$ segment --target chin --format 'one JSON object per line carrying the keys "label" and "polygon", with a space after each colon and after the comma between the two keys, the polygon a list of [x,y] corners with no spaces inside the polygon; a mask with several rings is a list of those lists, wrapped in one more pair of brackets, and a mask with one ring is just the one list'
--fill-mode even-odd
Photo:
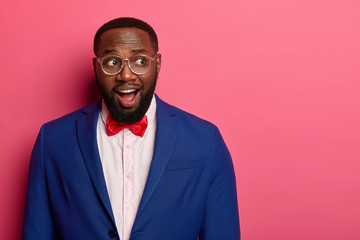
{"label": "chin", "polygon": [[134,107],[128,108],[122,108],[116,98],[116,96],[111,93],[108,93],[104,87],[100,84],[98,84],[99,89],[103,99],[104,99],[106,105],[114,119],[120,123],[129,124],[139,122],[143,118],[147,111],[151,103],[155,89],[157,80],[157,73],[156,71],[151,85],[146,92],[141,91],[139,94],[139,98],[136,100],[137,102]]}

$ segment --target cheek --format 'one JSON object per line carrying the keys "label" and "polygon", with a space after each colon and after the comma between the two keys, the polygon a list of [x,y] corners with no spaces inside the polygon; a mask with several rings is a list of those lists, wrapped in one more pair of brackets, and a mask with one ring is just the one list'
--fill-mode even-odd
{"label": "cheek", "polygon": [[97,66],[96,69],[96,73],[95,71],[96,77],[98,84],[102,86],[102,88],[106,88],[105,89],[109,88],[109,86],[111,82],[111,80],[108,75],[104,74],[102,70],[101,71],[101,67]]}
{"label": "cheek", "polygon": [[155,77],[156,74],[155,71],[151,71],[153,72],[150,72],[142,76],[140,79],[141,82],[145,91],[147,91],[152,85],[155,80],[156,80]]}
{"label": "cheek", "polygon": [[149,90],[150,87],[152,83],[152,77],[148,77],[146,78],[142,78],[141,80],[143,87],[145,91]]}
{"label": "cheek", "polygon": [[112,83],[111,79],[109,79],[103,76],[98,76],[97,80],[98,82],[99,87],[108,92],[108,93],[112,92],[112,90],[114,86],[114,85],[110,83]]}

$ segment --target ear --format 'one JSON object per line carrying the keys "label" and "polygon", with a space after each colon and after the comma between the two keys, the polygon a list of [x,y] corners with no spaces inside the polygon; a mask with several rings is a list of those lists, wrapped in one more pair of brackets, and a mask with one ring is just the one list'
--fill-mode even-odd
{"label": "ear", "polygon": [[161,60],[162,62],[161,58],[161,54],[157,54],[156,57],[156,61],[157,73],[159,73],[161,68]]}
{"label": "ear", "polygon": [[94,56],[93,61],[93,68],[96,75],[96,64],[97,60]]}

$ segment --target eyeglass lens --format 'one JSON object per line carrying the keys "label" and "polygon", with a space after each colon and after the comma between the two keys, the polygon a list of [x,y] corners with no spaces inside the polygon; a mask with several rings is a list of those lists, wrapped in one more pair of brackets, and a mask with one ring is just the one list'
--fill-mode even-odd
{"label": "eyeglass lens", "polygon": [[[146,56],[140,55],[135,55],[128,59],[128,64],[131,70],[136,74],[144,74],[149,70],[151,62],[150,58]],[[109,74],[116,74],[120,72],[122,68],[125,61],[120,58],[121,57],[115,56],[106,56],[108,57],[104,57],[101,63],[104,71]]]}

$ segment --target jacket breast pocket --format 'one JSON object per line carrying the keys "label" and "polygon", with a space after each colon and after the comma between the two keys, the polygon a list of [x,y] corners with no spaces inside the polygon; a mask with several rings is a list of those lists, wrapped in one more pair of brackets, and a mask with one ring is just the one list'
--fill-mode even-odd
{"label": "jacket breast pocket", "polygon": [[203,168],[204,166],[204,160],[205,160],[202,156],[201,158],[195,159],[170,159],[167,165],[166,170],[167,172],[172,171],[182,170],[199,168]]}

